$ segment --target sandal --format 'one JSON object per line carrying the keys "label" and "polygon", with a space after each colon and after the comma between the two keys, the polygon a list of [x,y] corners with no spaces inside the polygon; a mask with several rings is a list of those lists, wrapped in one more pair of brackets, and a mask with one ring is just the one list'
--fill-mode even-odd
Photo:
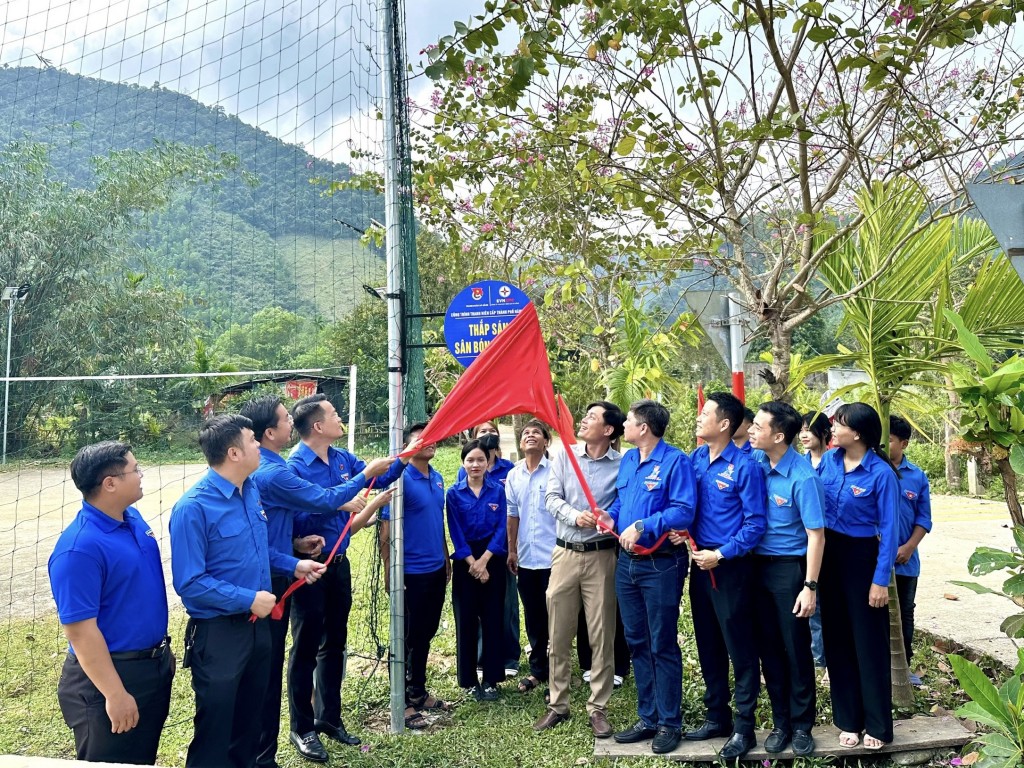
{"label": "sandal", "polygon": [[861,737],[860,733],[842,731],[839,736],[839,745],[844,748],[849,749],[855,748],[860,742]]}
{"label": "sandal", "polygon": [[539,686],[539,681],[531,675],[529,675],[521,679],[518,686],[518,691],[523,694],[527,693]]}
{"label": "sandal", "polygon": [[409,707],[406,709],[413,709],[412,714],[405,714],[404,721],[405,728],[413,730],[422,730],[427,728],[430,724],[428,720],[421,711]]}
{"label": "sandal", "polygon": [[869,734],[865,733],[864,738],[864,747],[869,750],[880,750],[885,744],[884,742]]}
{"label": "sandal", "polygon": [[421,697],[408,699],[408,706],[421,711],[434,712],[449,712],[452,708],[451,704],[428,693],[424,693]]}

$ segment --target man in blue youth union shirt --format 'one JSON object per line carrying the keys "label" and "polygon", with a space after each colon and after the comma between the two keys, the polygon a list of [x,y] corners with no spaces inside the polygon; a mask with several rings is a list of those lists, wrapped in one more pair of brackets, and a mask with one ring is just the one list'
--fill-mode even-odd
{"label": "man in blue youth union shirt", "polygon": [[[890,419],[889,457],[900,473],[900,501],[897,525],[899,546],[895,563],[895,578],[902,622],[902,629],[906,656],[909,666],[911,660],[916,592],[920,569],[920,556],[917,550],[919,544],[932,527],[929,481],[925,473],[918,467],[907,460],[905,452],[911,438],[912,428],[905,419],[894,415]],[[910,679],[913,685],[921,685],[921,679],[911,672]]]}
{"label": "man in blue youth union shirt", "polygon": [[267,518],[251,475],[259,465],[260,454],[250,420],[237,414],[212,417],[200,430],[199,442],[210,470],[174,504],[170,521],[173,584],[190,617],[187,627],[184,666],[191,666],[196,703],[194,735],[186,757],[186,768],[251,768],[256,762],[262,708],[268,683],[271,643],[268,617],[277,600],[271,590],[271,570],[315,582],[324,571],[324,565],[274,550],[268,547]]}
{"label": "man in blue youth union shirt", "polygon": [[[248,401],[239,412],[253,422],[254,436],[260,444],[260,466],[252,475],[268,520],[268,536],[270,548],[282,552],[294,551],[316,559],[321,555],[324,538],[315,534],[299,537],[294,536],[294,519],[297,514],[339,516],[343,504],[351,501],[364,486],[364,478],[385,473],[392,461],[378,458],[365,468],[363,473],[344,483],[327,489],[300,478],[291,471],[281,453],[292,440],[292,418],[279,397],[269,395]],[[263,712],[257,768],[275,766],[280,722],[283,665],[289,614],[287,610],[281,620],[271,622],[271,670]],[[299,734],[297,740],[300,753],[307,751],[325,761],[327,754],[314,731],[310,734]],[[292,580],[284,574],[272,574],[272,591],[279,600]]]}
{"label": "man in blue youth union shirt", "polygon": [[127,443],[108,441],[81,448],[71,463],[71,478],[84,497],[81,511],[59,538],[49,562],[50,580],[59,618],[70,644],[58,687],[58,701],[66,722],[74,731],[77,760],[108,763],[155,764],[161,731],[168,713],[175,662],[167,636],[168,612],[162,564],[154,533],[132,505],[142,499],[142,470]]}
{"label": "man in blue youth union shirt", "polygon": [[770,402],[760,405],[749,434],[754,459],[765,473],[767,489],[767,531],[754,551],[754,576],[758,648],[773,714],[773,729],[764,744],[767,753],[780,753],[791,741],[796,755],[808,755],[815,749],[811,730],[816,718],[815,683],[809,619],[815,612],[817,583],[824,547],[824,488],[815,470],[791,446],[803,423],[800,413],[786,403]]}
{"label": "man in blue youth union shirt", "polygon": [[[692,533],[697,548],[691,569],[690,594],[695,637],[702,674],[705,681],[706,722],[685,736],[691,741],[729,735],[720,757],[729,762],[741,757],[754,746],[754,712],[759,691],[758,654],[749,625],[754,614],[751,558],[747,556],[760,540],[766,528],[766,494],[763,474],[747,453],[740,451],[731,439],[744,418],[743,404],[730,393],[718,392],[710,395],[697,419],[696,436],[706,442],[693,452],[692,459],[698,487],[698,508]],[[736,714],[734,727],[730,703],[728,672],[730,660],[734,669]]]}
{"label": "man in blue youth union shirt", "polygon": [[677,637],[680,600],[685,579],[687,556],[684,548],[665,542],[651,554],[637,554],[636,544],[651,548],[663,533],[690,528],[696,504],[694,473],[688,456],[661,440],[669,423],[669,411],[662,405],[648,399],[632,404],[624,425],[624,439],[635,447],[623,454],[616,483],[617,497],[607,512],[620,536],[620,551],[616,574],[616,590],[627,642],[631,650],[638,696],[638,719],[632,727],[613,735],[619,743],[633,743],[652,738],[652,751],[657,754],[671,752],[679,745],[681,724],[681,655]]}

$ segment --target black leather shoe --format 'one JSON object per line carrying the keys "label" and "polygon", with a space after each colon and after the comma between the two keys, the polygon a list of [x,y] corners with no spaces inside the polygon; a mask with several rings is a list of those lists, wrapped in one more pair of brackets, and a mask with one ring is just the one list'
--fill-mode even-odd
{"label": "black leather shoe", "polygon": [[655,737],[658,733],[657,729],[647,727],[641,720],[637,720],[629,729],[615,733],[613,737],[616,742],[621,743],[635,743]]}
{"label": "black leather shoe", "polygon": [[683,735],[688,740],[699,741],[714,738],[728,736],[732,733],[733,723],[721,724],[706,719],[698,728],[692,731],[688,731]]}
{"label": "black leather shoe", "polygon": [[361,745],[361,740],[357,737],[348,733],[343,722],[339,719],[339,725],[335,726],[319,720],[314,720],[314,726],[317,732],[321,733],[338,742],[351,746]]}
{"label": "black leather shoe", "polygon": [[797,755],[804,756],[812,754],[815,748],[815,742],[809,731],[801,730],[794,730],[792,741],[793,752]]}
{"label": "black leather shoe", "polygon": [[764,743],[765,751],[773,754],[781,752],[787,747],[790,742],[790,734],[783,730],[777,728],[772,730]]}
{"label": "black leather shoe", "polygon": [[723,747],[719,754],[720,760],[731,762],[735,760],[742,759],[756,744],[756,739],[751,735],[746,735],[738,733],[733,733]]}
{"label": "black leather shoe", "polygon": [[329,756],[326,750],[315,731],[301,735],[293,731],[289,733],[289,741],[294,745],[301,756],[308,760],[316,762],[325,763],[329,761]]}
{"label": "black leather shoe", "polygon": [[661,726],[657,729],[657,733],[652,742],[652,752],[655,754],[662,754],[669,753],[675,750],[681,739],[681,730],[665,726]]}

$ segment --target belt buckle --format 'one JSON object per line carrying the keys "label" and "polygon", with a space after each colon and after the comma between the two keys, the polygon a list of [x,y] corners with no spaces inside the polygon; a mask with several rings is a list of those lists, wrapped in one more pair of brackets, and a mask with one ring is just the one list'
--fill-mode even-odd
{"label": "belt buckle", "polygon": [[571,545],[572,550],[577,552],[581,552],[581,553],[586,551],[585,544],[580,542],[572,542]]}

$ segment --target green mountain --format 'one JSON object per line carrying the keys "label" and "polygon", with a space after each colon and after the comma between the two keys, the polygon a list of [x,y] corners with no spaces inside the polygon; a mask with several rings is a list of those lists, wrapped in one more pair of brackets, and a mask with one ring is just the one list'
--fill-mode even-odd
{"label": "green mountain", "polygon": [[167,285],[183,289],[210,330],[217,333],[233,322],[242,322],[264,306],[276,306],[333,321],[348,313],[361,293],[361,282],[377,284],[383,276],[383,253],[361,244],[355,232],[384,217],[383,198],[367,191],[345,190],[328,197],[312,181],[317,178],[349,179],[349,167],[315,158],[299,146],[288,144],[224,112],[158,85],[151,87],[108,82],[51,68],[0,67],[0,143],[29,139],[47,144],[55,173],[73,187],[93,184],[91,159],[114,150],[151,148],[156,140],[206,147],[238,157],[242,172],[210,188],[198,189],[153,219],[137,239],[145,256],[144,268]]}

